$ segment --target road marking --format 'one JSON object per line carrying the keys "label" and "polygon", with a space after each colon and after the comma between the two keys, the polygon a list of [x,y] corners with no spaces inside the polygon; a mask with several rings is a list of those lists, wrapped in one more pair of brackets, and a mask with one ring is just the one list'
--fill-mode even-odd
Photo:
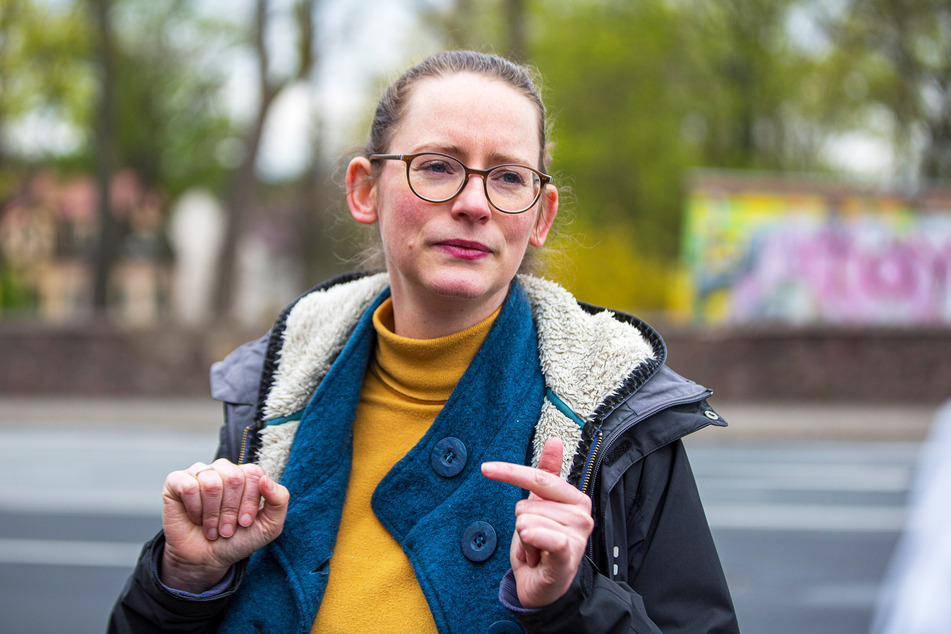
{"label": "road marking", "polygon": [[903,507],[844,505],[772,504],[716,504],[705,504],[705,510],[711,529],[724,529],[785,530],[843,532],[900,532],[904,527],[907,514]]}
{"label": "road marking", "polygon": [[142,543],[63,540],[43,540],[0,538],[0,564],[52,565],[67,566],[131,568],[135,565],[142,547]]}
{"label": "road marking", "polygon": [[60,515],[115,515],[122,516],[160,518],[162,510],[161,495],[161,486],[157,490],[147,491],[126,491],[100,488],[88,489],[74,487],[55,489],[36,486],[0,492],[0,511],[23,513],[50,513]]}
{"label": "road marking", "polygon": [[696,474],[698,485],[704,491],[729,491],[733,490],[752,491],[769,490],[815,492],[838,492],[901,493],[908,489],[911,478],[909,473],[888,472],[870,473],[866,476],[857,474],[853,477],[827,478],[816,476],[797,478],[778,478],[766,473],[760,476],[752,469],[745,473],[738,472],[731,476],[712,475],[703,473]]}

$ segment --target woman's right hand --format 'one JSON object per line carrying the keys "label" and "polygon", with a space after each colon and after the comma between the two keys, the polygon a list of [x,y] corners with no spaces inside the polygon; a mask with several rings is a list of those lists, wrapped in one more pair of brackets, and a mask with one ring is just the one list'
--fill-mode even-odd
{"label": "woman's right hand", "polygon": [[196,463],[186,470],[173,472],[167,476],[163,491],[163,525],[165,544],[160,578],[167,587],[194,593],[204,592],[221,580],[232,565],[247,557],[273,540],[281,533],[288,506],[289,493],[286,488],[268,478],[261,467],[255,464],[236,465],[221,458],[212,464]]}

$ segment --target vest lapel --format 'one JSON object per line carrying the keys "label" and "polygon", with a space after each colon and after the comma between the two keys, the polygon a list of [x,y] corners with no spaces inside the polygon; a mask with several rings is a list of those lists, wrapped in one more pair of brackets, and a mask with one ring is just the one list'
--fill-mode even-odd
{"label": "vest lapel", "polygon": [[[529,460],[532,434],[546,392],[538,358],[537,340],[529,303],[522,287],[515,282],[492,329],[447,402],[421,441],[400,460],[379,484],[371,501],[375,514],[408,554],[440,631],[461,632],[485,632],[493,622],[513,619],[497,598],[500,579],[509,568],[509,543],[514,530],[514,505],[522,496],[521,489],[488,480],[480,474],[481,462],[499,460],[524,464]],[[454,438],[466,449],[465,467],[456,475],[440,475],[433,463],[446,439]],[[466,531],[485,530],[490,525],[496,542],[490,553],[483,549],[473,562],[470,545],[465,543]]]}
{"label": "vest lapel", "polygon": [[258,551],[250,558],[244,582],[235,596],[220,631],[229,632],[309,632],[325,589],[350,472],[352,456],[352,423],[359,400],[363,377],[375,338],[372,322],[372,313],[389,294],[388,290],[377,296],[365,312],[351,337],[310,401],[301,418],[281,480],[290,492],[290,502],[283,532],[275,541]]}

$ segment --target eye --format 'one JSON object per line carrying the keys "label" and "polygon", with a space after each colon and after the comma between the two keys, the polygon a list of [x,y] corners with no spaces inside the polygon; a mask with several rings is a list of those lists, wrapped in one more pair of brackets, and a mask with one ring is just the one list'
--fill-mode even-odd
{"label": "eye", "polygon": [[415,169],[425,174],[434,176],[441,175],[454,175],[459,169],[452,161],[438,157],[422,157],[420,161],[414,165]]}
{"label": "eye", "polygon": [[500,185],[511,188],[518,188],[526,186],[530,181],[530,171],[523,169],[504,166],[491,171],[491,177],[494,182]]}

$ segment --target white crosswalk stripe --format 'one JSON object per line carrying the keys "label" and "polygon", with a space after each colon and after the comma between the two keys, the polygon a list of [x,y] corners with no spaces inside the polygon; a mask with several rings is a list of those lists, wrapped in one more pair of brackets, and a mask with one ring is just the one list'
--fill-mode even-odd
{"label": "white crosswalk stripe", "polygon": [[688,452],[711,528],[732,529],[815,531],[867,531],[900,532],[906,521],[905,497],[913,477],[919,446],[912,443],[850,443],[844,444],[813,444],[789,447],[775,445],[732,447],[688,446]]}

